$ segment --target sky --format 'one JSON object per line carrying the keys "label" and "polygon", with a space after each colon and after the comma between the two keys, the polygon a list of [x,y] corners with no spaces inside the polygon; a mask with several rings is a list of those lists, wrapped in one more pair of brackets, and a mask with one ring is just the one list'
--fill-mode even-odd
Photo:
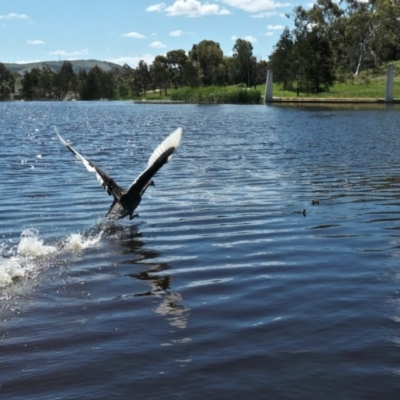
{"label": "sky", "polygon": [[253,46],[253,54],[259,60],[267,60],[285,27],[293,28],[292,20],[286,17],[298,4],[308,9],[310,2],[304,0],[68,0],[0,0],[0,63],[17,63],[60,60],[91,59],[110,61],[121,65],[125,63],[135,68],[140,59],[151,65],[156,55],[164,55],[169,51],[182,49],[189,53],[193,45],[203,40],[210,40],[219,43],[225,56],[231,56],[236,39],[240,38],[251,42]]}

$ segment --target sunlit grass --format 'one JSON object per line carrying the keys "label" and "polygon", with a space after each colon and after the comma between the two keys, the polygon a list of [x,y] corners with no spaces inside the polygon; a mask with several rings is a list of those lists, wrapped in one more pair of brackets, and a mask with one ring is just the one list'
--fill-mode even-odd
{"label": "sunlit grass", "polygon": [[[166,96],[163,90],[160,96],[160,91],[154,92],[147,92],[146,96],[139,96],[138,99],[157,100],[176,100],[191,103],[214,103],[255,104],[259,102],[259,96],[264,96],[265,90],[265,84],[249,89],[241,88],[236,85],[223,87],[217,86],[194,88],[185,87],[177,89],[168,89]],[[342,98],[346,99],[357,98],[366,98],[381,99],[385,97],[386,85],[387,63],[374,70],[368,70],[362,71],[357,77],[347,73],[346,77],[338,76],[339,81],[335,82],[333,86],[327,91],[320,93],[305,93],[300,91],[298,97],[305,98]],[[273,88],[273,96],[284,98],[297,98],[297,90],[295,86],[292,90],[283,90],[281,83],[274,83]],[[400,61],[389,63],[394,65],[394,97],[400,100]]]}
{"label": "sunlit grass", "polygon": [[145,97],[140,95],[140,99],[153,100],[165,100],[180,101],[186,103],[194,103],[199,104],[203,103],[212,104],[260,104],[262,92],[258,89],[248,89],[236,86],[229,86],[225,87],[219,86],[208,86],[196,88],[184,87],[176,89],[168,89],[168,94],[156,92],[147,92]]}
{"label": "sunlit grass", "polygon": [[[361,72],[358,76],[353,76],[349,74],[344,78],[339,76],[340,81],[335,82],[333,86],[328,91],[320,93],[308,93],[300,92],[298,97],[307,98],[376,98],[381,99],[385,97],[386,88],[387,70],[388,64],[394,64],[394,98],[400,98],[400,60],[395,62],[387,63],[374,70],[369,69]],[[287,97],[292,98],[297,97],[297,90],[295,86],[292,90],[283,90],[281,83],[274,83],[273,88],[273,97]],[[265,85],[261,85],[260,89],[264,95],[265,89]]]}

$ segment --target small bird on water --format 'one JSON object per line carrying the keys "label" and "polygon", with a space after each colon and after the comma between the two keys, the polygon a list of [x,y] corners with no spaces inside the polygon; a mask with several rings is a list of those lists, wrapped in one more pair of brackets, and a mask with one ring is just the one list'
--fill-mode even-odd
{"label": "small bird on water", "polygon": [[136,179],[127,190],[122,189],[110,176],[101,169],[86,159],[80,154],[62,138],[57,128],[54,128],[60,142],[80,160],[89,172],[94,172],[98,181],[109,194],[113,196],[114,200],[108,211],[106,217],[109,219],[121,219],[129,215],[130,221],[137,215],[132,213],[139,206],[142,197],[144,193],[149,186],[154,185],[152,178],[163,165],[169,161],[173,153],[180,143],[182,135],[182,128],[177,129],[163,140],[161,144],[155,149],[150,157],[146,168]]}

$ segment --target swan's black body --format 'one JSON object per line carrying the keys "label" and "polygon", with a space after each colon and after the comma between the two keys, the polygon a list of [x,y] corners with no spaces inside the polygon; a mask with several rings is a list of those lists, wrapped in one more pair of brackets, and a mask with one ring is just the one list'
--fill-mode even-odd
{"label": "swan's black body", "polygon": [[133,211],[137,208],[141,201],[141,197],[149,186],[154,185],[152,178],[163,165],[168,162],[172,154],[178,146],[180,142],[183,129],[179,128],[169,135],[154,151],[149,159],[147,167],[136,179],[127,190],[122,189],[111,177],[100,168],[95,165],[91,162],[87,160],[63,139],[55,127],[55,131],[61,143],[77,157],[84,165],[89,172],[94,172],[98,181],[102,185],[109,195],[113,196],[114,200],[106,216],[109,219],[120,219],[129,215],[130,219],[134,218]]}

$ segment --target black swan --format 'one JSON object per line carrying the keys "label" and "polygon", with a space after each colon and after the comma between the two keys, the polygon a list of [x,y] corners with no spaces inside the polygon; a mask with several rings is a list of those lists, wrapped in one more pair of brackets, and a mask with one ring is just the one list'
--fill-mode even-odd
{"label": "black swan", "polygon": [[163,140],[161,144],[155,149],[150,157],[146,168],[136,179],[127,190],[122,189],[110,176],[101,169],[86,159],[80,154],[62,138],[57,128],[54,128],[60,142],[77,157],[83,164],[89,172],[94,172],[98,181],[104,188],[108,194],[113,196],[114,200],[108,211],[106,217],[109,219],[121,219],[129,215],[131,220],[137,215],[132,213],[137,208],[141,201],[141,197],[149,186],[154,184],[152,178],[163,165],[170,160],[172,154],[180,143],[182,134],[182,128],[177,129]]}

